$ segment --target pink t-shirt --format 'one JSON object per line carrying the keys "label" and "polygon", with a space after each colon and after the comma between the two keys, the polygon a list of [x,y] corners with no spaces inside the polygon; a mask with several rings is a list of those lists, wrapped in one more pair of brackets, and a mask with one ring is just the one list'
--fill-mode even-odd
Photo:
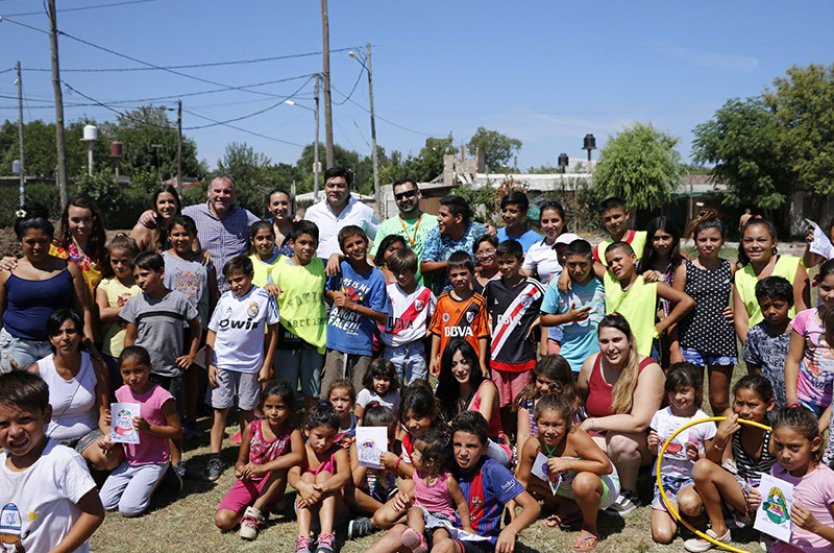
{"label": "pink t-shirt", "polygon": [[[162,412],[162,405],[168,401],[173,401],[173,397],[167,390],[153,383],[149,390],[142,394],[136,394],[125,384],[114,393],[118,402],[130,402],[139,404],[141,416],[151,425],[162,426],[166,424],[166,419]],[[140,444],[123,444],[126,459],[129,465],[135,466],[150,464],[163,464],[169,461],[170,453],[167,439],[143,431],[140,435]]]}
{"label": "pink t-shirt", "polygon": [[[831,513],[831,507],[834,503],[834,471],[825,465],[821,464],[801,478],[793,476],[777,463],[773,467],[771,472],[773,476],[794,485],[793,500],[807,508],[816,519],[823,525],[829,527],[834,527],[834,518]],[[775,541],[770,553],[834,553],[834,544],[816,534],[793,525],[789,544],[781,541]]]}
{"label": "pink t-shirt", "polygon": [[414,482],[415,496],[415,504],[421,507],[433,515],[449,519],[453,519],[455,510],[455,504],[448,489],[447,480],[450,476],[449,472],[444,472],[439,475],[430,487],[416,470],[412,477]]}
{"label": "pink t-shirt", "polygon": [[823,408],[830,404],[832,400],[832,386],[834,382],[834,353],[825,339],[825,330],[822,322],[817,314],[817,308],[811,308],[798,313],[791,323],[793,330],[803,338],[805,343],[803,357],[800,363],[800,367],[797,386],[798,399],[805,405]]}

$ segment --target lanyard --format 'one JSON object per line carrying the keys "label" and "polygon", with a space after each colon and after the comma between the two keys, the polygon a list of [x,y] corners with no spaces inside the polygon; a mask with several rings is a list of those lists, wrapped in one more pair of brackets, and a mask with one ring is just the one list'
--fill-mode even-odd
{"label": "lanyard", "polygon": [[400,220],[405,236],[408,240],[410,244],[411,249],[413,249],[417,239],[417,235],[423,214],[418,217],[413,233],[413,235],[409,236],[408,229],[406,223],[400,215]]}

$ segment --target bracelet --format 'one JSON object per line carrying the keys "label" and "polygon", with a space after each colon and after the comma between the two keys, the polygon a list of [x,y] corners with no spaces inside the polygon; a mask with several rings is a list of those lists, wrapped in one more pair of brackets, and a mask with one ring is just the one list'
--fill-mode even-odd
{"label": "bracelet", "polygon": [[397,471],[402,459],[401,457],[397,457],[397,458],[393,466],[393,470],[396,471]]}
{"label": "bracelet", "polygon": [[726,444],[725,444],[721,446],[718,445],[717,441],[713,441],[712,446],[715,450],[723,451],[726,447]]}

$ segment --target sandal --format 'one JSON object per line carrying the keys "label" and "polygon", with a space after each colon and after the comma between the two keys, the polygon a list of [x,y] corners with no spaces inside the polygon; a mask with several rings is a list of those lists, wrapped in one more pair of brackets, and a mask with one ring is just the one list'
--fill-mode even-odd
{"label": "sandal", "polygon": [[554,513],[548,516],[541,521],[542,525],[548,528],[555,528],[561,525],[561,519],[560,515]]}
{"label": "sandal", "polygon": [[574,552],[583,553],[593,551],[599,544],[602,539],[598,536],[584,529],[582,529],[573,546]]}
{"label": "sandal", "polygon": [[581,512],[576,512],[572,513],[564,514],[553,513],[542,520],[542,523],[545,527],[552,528],[558,527],[562,529],[570,528],[572,526],[578,523],[582,520]]}

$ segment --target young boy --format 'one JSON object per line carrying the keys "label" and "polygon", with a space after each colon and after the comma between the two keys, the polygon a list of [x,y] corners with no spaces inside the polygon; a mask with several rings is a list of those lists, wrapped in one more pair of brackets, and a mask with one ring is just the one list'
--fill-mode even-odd
{"label": "young boy", "polygon": [[550,326],[561,325],[562,333],[560,354],[567,360],[573,372],[577,375],[584,361],[599,350],[596,330],[599,322],[605,314],[605,292],[603,284],[593,273],[592,247],[588,242],[580,239],[572,242],[566,246],[564,266],[572,282],[571,290],[565,294],[559,292],[556,280],[552,280],[548,286],[542,306],[541,326]]}
{"label": "young boy", "polygon": [[594,260],[604,266],[608,265],[605,255],[609,246],[616,242],[625,242],[629,244],[639,257],[642,257],[647,239],[647,231],[636,231],[630,228],[630,211],[622,200],[616,197],[612,197],[603,201],[599,208],[602,225],[608,233],[607,237],[594,248],[593,253]]}
{"label": "young boy", "polygon": [[88,540],[104,520],[104,510],[93,480],[82,457],[73,450],[48,439],[44,431],[52,416],[47,385],[40,377],[23,371],[14,371],[0,376],[0,482],[0,551],[73,551],[85,553],[89,551]]}
{"label": "young boy", "polygon": [[340,230],[338,236],[340,247],[346,259],[340,262],[340,273],[327,279],[326,294],[333,304],[327,324],[327,349],[321,387],[321,398],[326,401],[331,382],[341,378],[350,378],[356,390],[362,389],[362,383],[373,353],[373,337],[377,323],[385,325],[387,319],[388,307],[385,279],[381,272],[369,264],[366,258],[369,241],[364,231],[359,226],[347,225]]}
{"label": "young boy", "polygon": [[427,333],[427,325],[435,310],[436,299],[432,291],[416,282],[418,263],[417,255],[411,249],[403,248],[393,252],[386,264],[396,278],[396,282],[388,284],[386,288],[389,300],[389,309],[385,329],[381,337],[385,346],[384,357],[393,363],[397,371],[397,377],[400,383],[409,384],[418,379],[428,379],[424,341]]}
{"label": "young boy", "polygon": [[[134,262],[134,276],[136,284],[143,290],[143,294],[129,298],[118,316],[126,322],[125,347],[136,345],[144,347],[150,354],[152,367],[151,381],[161,386],[174,396],[180,418],[185,416],[183,372],[191,368],[198,350],[201,337],[201,326],[198,312],[187,296],[175,290],[168,289],[164,284],[165,272],[165,262],[162,256],[155,252],[145,252],[138,255]],[[172,441],[171,462],[180,478],[186,474],[185,464],[181,463],[182,437]],[[188,351],[184,356],[184,322],[188,323],[189,346]]]}
{"label": "young boy", "polygon": [[474,265],[471,257],[465,252],[459,251],[452,253],[447,262],[448,276],[452,289],[441,294],[437,301],[436,309],[429,327],[431,335],[430,372],[433,376],[438,376],[440,357],[446,346],[452,338],[463,338],[478,352],[482,374],[488,378],[487,359],[487,346],[489,331],[485,298],[473,291],[471,283],[474,276]]}
{"label": "young boy", "polygon": [[320,392],[321,374],[326,344],[327,313],[324,292],[326,277],[322,260],[315,256],[319,241],[319,230],[316,224],[310,221],[303,220],[293,223],[289,244],[295,256],[280,258],[273,273],[273,282],[282,292],[276,299],[281,316],[274,365],[276,380],[286,380],[296,391],[300,380],[306,410],[311,408],[318,399]]}
{"label": "young boy", "polygon": [[[223,275],[228,288],[221,296],[210,320],[206,342],[206,358],[208,362],[208,377],[210,388],[207,399],[215,412],[210,437],[211,454],[206,467],[206,478],[211,481],[217,481],[224,468],[220,453],[228,413],[237,395],[241,432],[243,433],[259,403],[261,386],[271,380],[273,358],[277,342],[278,312],[274,299],[264,290],[253,285],[254,269],[251,259],[244,254],[230,260],[223,266]],[[264,336],[267,326],[269,330],[268,345],[264,354]]]}
{"label": "young boy", "polygon": [[794,303],[793,285],[786,279],[778,276],[771,276],[763,279],[756,284],[755,292],[764,320],[749,329],[743,348],[742,355],[750,374],[759,374],[765,377],[772,385],[778,409],[787,407],[784,368],[791,339],[791,320],[788,313]]}
{"label": "young boy", "polygon": [[[447,538],[434,544],[432,551],[451,551],[463,553],[478,553],[490,551],[513,551],[518,534],[533,523],[540,515],[540,505],[513,476],[509,470],[496,461],[484,456],[488,442],[488,428],[485,419],[474,411],[463,411],[451,421],[453,453],[456,479],[468,503],[472,527],[478,535],[489,537],[489,542],[469,541],[460,541]],[[504,529],[499,531],[504,507],[511,500],[522,509]],[[458,527],[461,520],[457,519]]]}
{"label": "young boy", "polygon": [[[630,244],[623,242],[615,242],[607,248],[605,256],[609,273],[615,279],[613,284],[605,283],[605,295],[606,313],[621,313],[629,323],[639,354],[658,359],[659,352],[655,351],[655,340],[694,307],[694,300],[688,295],[660,282],[647,283],[636,272],[637,258]],[[658,297],[669,300],[674,307],[667,317],[655,324],[656,312],[654,308]]]}
{"label": "young boy", "polygon": [[492,336],[490,358],[493,380],[499,392],[499,403],[505,434],[510,435],[514,433],[514,419],[510,410],[522,389],[532,382],[532,371],[536,363],[536,347],[539,335],[534,331],[539,322],[539,317],[545,289],[536,280],[521,275],[520,271],[524,256],[521,244],[514,240],[507,240],[500,243],[495,253],[501,278],[487,282],[485,295],[492,322]]}

